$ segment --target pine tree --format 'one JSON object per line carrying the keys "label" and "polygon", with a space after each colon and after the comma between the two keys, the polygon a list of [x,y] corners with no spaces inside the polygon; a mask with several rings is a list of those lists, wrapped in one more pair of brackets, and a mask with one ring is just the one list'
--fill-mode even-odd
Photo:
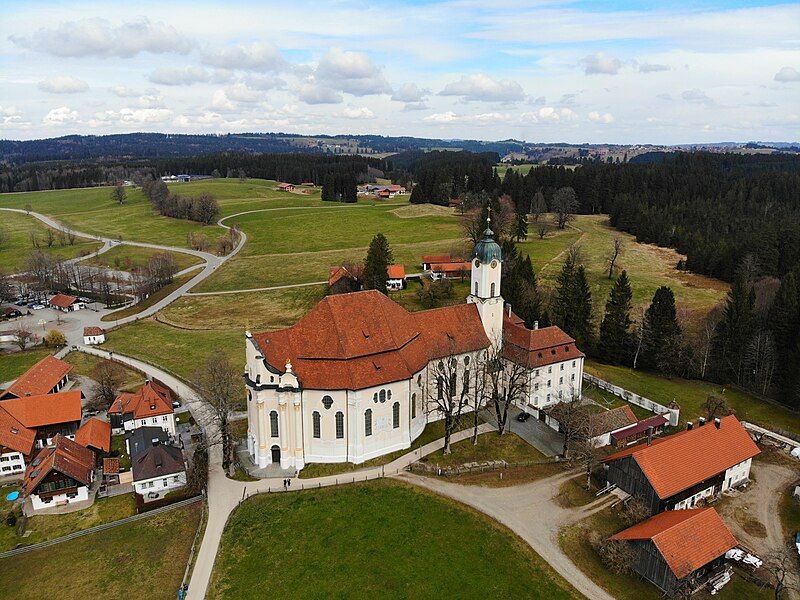
{"label": "pine tree", "polygon": [[365,289],[375,289],[387,295],[386,285],[388,278],[388,267],[393,261],[393,255],[386,238],[382,233],[378,233],[373,237],[368,250],[364,264],[363,280]]}
{"label": "pine tree", "polygon": [[555,299],[551,308],[554,323],[567,333],[573,330],[575,310],[574,304],[573,283],[575,272],[574,265],[570,256],[567,256],[561,271],[558,276],[556,283],[556,294]]}
{"label": "pine tree", "polygon": [[503,286],[503,297],[518,316],[524,320],[527,327],[532,328],[534,323],[541,320],[541,300],[534,270],[529,255],[524,258],[517,259],[508,275],[504,275]]}
{"label": "pine tree", "polygon": [[584,266],[580,265],[575,273],[573,284],[573,289],[574,323],[573,330],[568,332],[576,341],[577,346],[582,349],[587,350],[591,348],[593,340],[592,302],[590,289],[586,275]]}
{"label": "pine tree", "polygon": [[612,364],[626,364],[631,346],[631,336],[630,329],[632,322],[630,315],[632,300],[632,293],[626,271],[624,269],[612,289],[605,308],[605,315],[600,327],[599,351],[601,359]]}
{"label": "pine tree", "polygon": [[737,276],[728,294],[722,320],[718,325],[715,337],[715,356],[718,370],[720,374],[740,385],[745,383],[746,375],[745,370],[747,346],[755,326],[755,318],[754,311],[755,297],[754,288],[748,288],[742,276]]}
{"label": "pine tree", "polygon": [[527,216],[526,212],[521,210],[517,210],[515,217],[515,236],[518,241],[522,241],[526,239],[528,234],[528,229]]}
{"label": "pine tree", "polygon": [[777,364],[785,367],[777,369],[778,386],[785,399],[791,403],[797,404],[800,397],[796,394],[800,389],[800,287],[794,272],[789,272],[782,281],[769,312],[768,323],[773,335],[777,352]]}
{"label": "pine tree", "polygon": [[678,323],[674,295],[671,289],[665,285],[656,290],[651,304],[645,312],[644,323],[644,334],[641,353],[641,362],[644,367],[669,373],[673,373],[678,369],[677,358],[679,354],[678,349],[680,341],[681,329]]}

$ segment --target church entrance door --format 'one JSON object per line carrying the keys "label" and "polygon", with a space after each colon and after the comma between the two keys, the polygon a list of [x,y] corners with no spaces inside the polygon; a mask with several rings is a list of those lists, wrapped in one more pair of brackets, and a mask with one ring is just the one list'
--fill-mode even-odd
{"label": "church entrance door", "polygon": [[275,445],[271,447],[271,452],[272,462],[275,463],[280,463],[280,447],[276,445]]}

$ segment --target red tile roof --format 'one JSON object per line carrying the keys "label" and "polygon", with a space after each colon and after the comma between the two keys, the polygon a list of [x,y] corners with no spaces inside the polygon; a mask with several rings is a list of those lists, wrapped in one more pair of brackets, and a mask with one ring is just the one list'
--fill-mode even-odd
{"label": "red tile roof", "polygon": [[747,432],[735,416],[731,415],[721,419],[721,424],[718,430],[713,422],[652,441],[651,445],[639,444],[605,457],[603,461],[608,462],[629,456],[634,458],[660,498],[666,499],[729,468],[757,455],[760,451]]}
{"label": "red tile roof", "polygon": [[118,474],[120,471],[120,463],[119,458],[111,458],[107,457],[103,459],[103,474]]}
{"label": "red tile roof", "polygon": [[149,381],[134,393],[121,393],[112,404],[108,411],[109,414],[132,414],[134,419],[144,419],[150,417],[169,414],[173,414],[172,399],[170,390],[153,381]]}
{"label": "red tile roof", "polygon": [[627,426],[636,423],[637,419],[629,405],[624,405],[610,410],[604,410],[600,412],[592,414],[590,422],[593,436],[600,436]]}
{"label": "red tile roof", "polygon": [[389,265],[387,269],[388,279],[405,279],[406,275],[405,269],[404,265],[400,264],[393,264]]}
{"label": "red tile roof", "polygon": [[93,326],[91,327],[85,327],[83,331],[83,336],[97,336],[104,335],[105,331],[102,327]]}
{"label": "red tile roof", "polygon": [[73,304],[77,301],[77,297],[69,295],[59,293],[52,297],[49,301],[50,305],[55,306],[61,308],[67,308]]}
{"label": "red tile roof", "polygon": [[0,403],[0,448],[6,448],[13,451],[20,452],[25,455],[30,455],[34,446],[36,435],[35,429],[25,427],[22,423],[4,409],[7,400]]}
{"label": "red tile roof", "polygon": [[288,359],[292,362],[294,372],[304,387],[312,389],[347,389],[356,390],[410,378],[425,367],[429,361],[456,353],[470,352],[488,347],[489,343],[475,305],[467,304],[411,313],[378,291],[370,290],[326,297],[294,326],[278,331],[254,334],[254,339],[269,364],[282,371]]}
{"label": "red tile roof", "polygon": [[48,355],[30,368],[23,374],[7,389],[3,392],[3,396],[13,395],[19,397],[30,395],[48,394],[73,368],[71,364],[56,358],[52,355]]}
{"label": "red tile roof", "polygon": [[623,439],[646,431],[650,427],[656,428],[661,427],[667,424],[670,420],[664,415],[655,415],[634,424],[612,433],[612,438],[619,439]]}
{"label": "red tile roof", "polygon": [[[422,255],[422,263],[424,264],[447,263],[454,262],[453,258],[449,255]],[[460,261],[455,261],[456,262],[462,262]]]}
{"label": "red tile roof", "polygon": [[575,344],[575,340],[557,326],[552,326],[539,329],[528,329],[522,320],[512,312],[504,311],[503,336],[503,357],[516,363],[533,369],[552,364],[585,357]]}
{"label": "red tile roof", "polygon": [[26,470],[23,486],[24,495],[28,496],[35,492],[36,488],[51,471],[55,470],[85,485],[90,485],[95,461],[94,452],[59,434],[54,439],[54,446],[42,449],[30,464]]}
{"label": "red tile roof", "polygon": [[3,409],[26,427],[33,429],[46,426],[76,421],[80,421],[82,417],[81,404],[81,390],[70,391],[34,396],[27,396],[3,400],[0,405]]}
{"label": "red tile roof", "polygon": [[468,272],[471,268],[471,264],[468,260],[463,262],[456,262],[434,263],[430,264],[430,269],[432,272],[453,273]]}
{"label": "red tile roof", "polygon": [[739,544],[714,508],[702,508],[662,512],[611,537],[612,540],[652,540],[677,579],[681,579],[716,559]]}
{"label": "red tile roof", "polygon": [[337,282],[344,278],[356,279],[361,276],[363,270],[361,265],[355,265],[349,268],[344,266],[331,267],[328,281],[328,285],[331,286]]}
{"label": "red tile roof", "polygon": [[75,441],[82,446],[99,451],[109,452],[111,443],[111,426],[108,422],[95,418],[91,418],[84,423],[75,433]]}

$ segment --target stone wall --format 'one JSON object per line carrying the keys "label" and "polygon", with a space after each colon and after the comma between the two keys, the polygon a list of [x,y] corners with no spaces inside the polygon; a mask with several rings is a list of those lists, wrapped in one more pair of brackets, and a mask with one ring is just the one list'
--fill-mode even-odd
{"label": "stone wall", "polygon": [[593,384],[604,390],[617,396],[633,404],[643,408],[656,414],[667,414],[670,427],[676,427],[679,422],[679,415],[680,411],[679,407],[670,408],[639,395],[594,376],[584,372],[583,379],[587,382]]}

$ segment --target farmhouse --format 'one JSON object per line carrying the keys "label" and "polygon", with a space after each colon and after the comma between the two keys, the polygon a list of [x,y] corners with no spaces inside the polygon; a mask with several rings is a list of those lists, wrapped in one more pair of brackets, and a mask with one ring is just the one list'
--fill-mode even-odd
{"label": "farmhouse", "polygon": [[463,261],[459,259],[455,259],[449,255],[422,255],[422,266],[424,271],[430,270],[433,264],[459,263],[463,263]]}
{"label": "farmhouse", "polygon": [[610,540],[623,540],[629,544],[634,554],[633,570],[642,577],[655,585],[668,596],[672,596],[679,588],[686,586],[694,590],[725,570],[725,555],[727,551],[737,546],[737,541],[714,508],[680,510],[663,512],[612,536]]}
{"label": "farmhouse", "polygon": [[698,428],[689,423],[687,430],[662,438],[631,446],[604,458],[608,483],[615,485],[632,496],[642,499],[653,514],[668,510],[692,508],[703,499],[714,497],[725,491],[748,481],[752,458],[761,452],[736,417],[731,415],[710,423],[701,422]]}
{"label": "farmhouse", "polygon": [[111,444],[111,427],[109,423],[100,419],[94,417],[87,420],[75,433],[74,439],[79,444],[94,451],[99,454],[109,452]]}
{"label": "farmhouse", "polygon": [[465,277],[470,271],[470,262],[452,262],[448,263],[434,263],[430,265],[429,274],[433,280],[448,279],[460,279]]}
{"label": "farmhouse", "polygon": [[[308,462],[359,462],[409,447],[429,422],[442,416],[433,406],[436,398],[452,391],[443,389],[445,362],[452,370],[450,389],[466,389],[473,403],[477,400],[476,377],[471,377],[490,350],[500,352],[506,336],[520,335],[514,329],[526,329],[518,320],[506,319],[501,292],[502,253],[488,226],[481,241],[475,247],[471,264],[471,292],[465,304],[411,313],[381,293],[373,290],[328,296],[293,326],[282,330],[246,335],[247,445],[252,462],[262,469],[273,462],[283,468],[302,469]],[[563,349],[540,360],[539,368],[575,359],[576,381],[580,382],[581,353]],[[532,331],[535,347],[542,332]]]}
{"label": "farmhouse", "polygon": [[81,402],[82,394],[80,390],[10,399],[0,402],[0,409],[10,416],[28,430],[35,431],[35,448],[42,448],[53,444],[56,437],[61,436],[73,439],[78,429],[82,416]]}
{"label": "farmhouse", "polygon": [[33,511],[56,506],[60,506],[88,499],[89,488],[94,478],[95,457],[94,452],[65,437],[57,435],[53,446],[42,449],[27,468],[23,485],[23,494],[31,499]]}
{"label": "farmhouse", "polygon": [[10,386],[0,394],[0,400],[35,395],[51,394],[62,390],[69,382],[69,374],[74,366],[53,356],[48,355],[34,365],[23,374]]}
{"label": "farmhouse", "polygon": [[404,265],[400,264],[393,264],[388,266],[387,271],[388,277],[386,286],[388,290],[400,290],[406,288],[406,274]]}
{"label": "farmhouse", "polygon": [[31,455],[35,446],[36,431],[25,426],[3,408],[4,403],[0,403],[0,476],[18,475],[24,472],[26,459]]}
{"label": "farmhouse", "polygon": [[360,282],[363,272],[363,265],[357,265],[331,267],[328,282],[329,294],[337,294],[353,292],[359,290],[361,286]]}
{"label": "farmhouse", "polygon": [[93,326],[91,327],[85,327],[83,333],[83,340],[85,345],[94,345],[103,344],[105,341],[105,330],[100,327]]}
{"label": "farmhouse", "polygon": [[624,447],[637,442],[647,437],[650,437],[663,431],[665,427],[669,424],[669,418],[665,415],[661,414],[650,417],[624,428],[610,432],[610,441],[612,446],[617,447]]}
{"label": "farmhouse", "polygon": [[138,494],[160,494],[179,487],[186,485],[186,471],[182,451],[178,448],[170,445],[156,444],[148,447],[131,457],[134,488]]}
{"label": "farmhouse", "polygon": [[127,431],[146,426],[157,426],[163,429],[171,436],[175,435],[175,427],[174,410],[172,404],[172,396],[169,389],[151,379],[134,393],[123,392],[114,401],[108,411],[109,419],[114,430],[121,431]]}
{"label": "farmhouse", "polygon": [[63,312],[67,312],[76,311],[85,308],[85,304],[76,297],[70,295],[59,293],[52,297],[49,301],[50,307]]}
{"label": "farmhouse", "polygon": [[293,191],[295,188],[294,184],[288,183],[279,183],[278,188],[281,191]]}

